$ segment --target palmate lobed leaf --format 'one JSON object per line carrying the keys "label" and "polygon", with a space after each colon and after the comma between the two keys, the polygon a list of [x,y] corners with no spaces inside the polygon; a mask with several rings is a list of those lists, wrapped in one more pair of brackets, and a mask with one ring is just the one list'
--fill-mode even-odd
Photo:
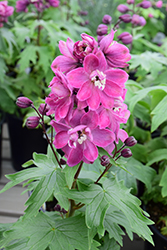
{"label": "palmate lobed leaf", "polygon": [[[130,190],[126,188],[122,182],[118,182],[116,179],[112,180],[106,179],[103,183],[103,187],[95,184],[92,184],[86,187],[85,185],[85,191],[68,190],[68,197],[82,203],[86,204],[86,223],[87,227],[93,230],[96,228],[97,232],[103,236],[105,229],[105,218],[107,211],[110,207],[110,206],[114,207],[122,212],[127,219],[131,227],[133,232],[135,232],[140,236],[146,239],[152,243],[151,232],[147,226],[148,225],[153,223],[144,216],[140,207],[141,203],[139,199],[134,196],[130,194]],[[114,236],[120,241],[116,235]]]}
{"label": "palmate lobed leaf", "polygon": [[[7,231],[4,234],[4,239],[1,247],[8,247],[5,249],[10,249],[21,250],[20,245],[25,247],[21,249],[30,250],[45,250],[48,246],[48,249],[53,250],[57,249],[62,250],[74,250],[76,249],[81,250],[90,249],[88,246],[88,237],[87,228],[85,224],[84,217],[79,215],[74,217],[63,219],[60,217],[55,218],[54,220],[44,213],[40,212],[37,216],[27,219],[23,217],[17,222]],[[98,242],[94,242],[92,250],[97,250],[96,246]],[[16,242],[12,243],[13,239]],[[9,247],[11,244],[11,248]]]}

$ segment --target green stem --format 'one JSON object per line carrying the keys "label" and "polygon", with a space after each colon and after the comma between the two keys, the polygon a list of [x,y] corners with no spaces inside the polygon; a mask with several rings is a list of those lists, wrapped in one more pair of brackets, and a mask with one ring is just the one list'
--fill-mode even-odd
{"label": "green stem", "polygon": [[[69,202],[70,200],[70,208],[68,213],[68,217],[71,217],[74,213],[77,208],[78,208],[78,209],[84,205],[81,206],[80,203],[77,207],[74,200],[70,199]],[[76,185],[76,181],[78,177],[82,167],[83,163],[83,161],[81,161],[81,162],[76,173],[74,177],[74,181],[72,187],[72,189],[75,189]]]}

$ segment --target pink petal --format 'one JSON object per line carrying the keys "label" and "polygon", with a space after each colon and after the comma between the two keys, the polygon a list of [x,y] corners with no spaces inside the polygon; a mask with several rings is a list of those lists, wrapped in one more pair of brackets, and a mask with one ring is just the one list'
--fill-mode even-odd
{"label": "pink petal", "polygon": [[67,78],[68,80],[70,85],[76,87],[76,88],[80,88],[87,80],[88,82],[89,77],[85,72],[83,68],[78,68],[76,69],[75,69],[71,71],[67,74]]}
{"label": "pink petal", "polygon": [[89,81],[91,80],[87,81],[82,85],[77,94],[77,98],[81,101],[85,101],[86,100],[92,96],[92,89],[93,85],[91,81]]}
{"label": "pink petal", "polygon": [[91,73],[92,72],[98,68],[99,64],[99,62],[98,57],[93,54],[90,54],[86,56],[83,63],[85,71],[90,75]]}
{"label": "pink petal", "polygon": [[55,137],[54,143],[55,147],[59,149],[60,148],[65,147],[63,146],[67,145],[69,138],[69,136],[66,131],[62,131],[62,132],[57,133]]}
{"label": "pink petal", "polygon": [[84,149],[83,154],[85,158],[91,162],[93,162],[97,159],[98,155],[98,150],[96,146],[91,142],[88,140],[86,140],[84,144]]}
{"label": "pink petal", "polygon": [[105,147],[111,143],[115,140],[115,136],[113,132],[107,129],[101,129],[97,128],[92,131],[93,139],[94,144],[100,147]]}
{"label": "pink petal", "polygon": [[119,129],[119,130],[117,135],[119,139],[123,142],[128,138],[128,135],[126,131],[122,129]]}
{"label": "pink petal", "polygon": [[100,42],[100,48],[105,54],[107,49],[110,45],[111,47],[112,40],[113,42],[114,34],[116,31],[111,30],[113,31],[109,32],[111,33],[109,34],[103,38]]}
{"label": "pink petal", "polygon": [[96,57],[97,56],[99,60],[99,64],[98,68],[99,70],[104,72],[105,71],[107,67],[107,63],[104,55],[102,51],[100,50],[96,53]]}
{"label": "pink petal", "polygon": [[105,109],[100,113],[99,118],[99,122],[100,128],[105,128],[109,126],[110,122],[110,118],[108,113],[106,109]]}
{"label": "pink petal", "polygon": [[79,145],[79,143],[75,149],[72,148],[70,152],[69,153],[67,161],[67,164],[71,167],[76,165],[82,161],[83,157],[83,145]]}
{"label": "pink petal", "polygon": [[52,92],[55,94],[57,95],[55,96],[62,97],[66,96],[70,94],[70,92],[65,86],[64,87],[62,83],[58,82],[56,82],[51,88]]}
{"label": "pink petal", "polygon": [[98,114],[94,111],[88,111],[81,119],[81,124],[83,124],[90,128],[91,130],[96,128],[98,124]]}
{"label": "pink petal", "polygon": [[52,71],[55,73],[56,73],[58,68],[60,71],[65,73],[65,74],[69,72],[71,70],[76,68],[77,66],[78,68],[78,64],[76,60],[72,58],[70,58],[63,56],[59,55],[61,56],[56,57],[52,63],[51,66]]}
{"label": "pink petal", "polygon": [[87,103],[91,110],[97,110],[100,104],[100,100],[99,89],[97,87],[93,86],[92,91],[92,95],[88,100],[87,98]]}
{"label": "pink petal", "polygon": [[124,88],[124,84],[128,79],[129,76],[128,75],[126,72],[120,69],[111,69],[113,70],[109,70],[105,71],[105,72],[107,79],[107,80],[117,83],[120,87]]}
{"label": "pink petal", "polygon": [[68,131],[71,127],[68,126],[64,124],[59,122],[58,124],[56,121],[52,120],[50,123],[53,128],[54,128],[57,133],[63,130],[64,131]]}
{"label": "pink petal", "polygon": [[104,91],[102,91],[100,92],[102,105],[106,108],[112,108],[114,104],[114,98],[113,98],[110,96],[106,95]]}
{"label": "pink petal", "polygon": [[73,48],[74,42],[69,38],[68,37],[67,42],[65,42],[61,40],[59,43],[59,49],[62,54],[67,57],[73,57],[73,53],[71,52],[73,52]]}
{"label": "pink petal", "polygon": [[117,97],[122,96],[123,92],[123,90],[120,86],[115,83],[108,80],[106,80],[106,84],[104,90],[105,94],[112,97]]}

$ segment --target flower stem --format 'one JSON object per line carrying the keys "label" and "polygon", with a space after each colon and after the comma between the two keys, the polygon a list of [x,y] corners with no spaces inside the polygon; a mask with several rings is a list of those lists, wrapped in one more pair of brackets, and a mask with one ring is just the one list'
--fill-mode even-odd
{"label": "flower stem", "polygon": [[105,169],[102,173],[94,183],[95,184],[97,184],[99,181],[109,169],[112,165],[110,162],[106,167]]}

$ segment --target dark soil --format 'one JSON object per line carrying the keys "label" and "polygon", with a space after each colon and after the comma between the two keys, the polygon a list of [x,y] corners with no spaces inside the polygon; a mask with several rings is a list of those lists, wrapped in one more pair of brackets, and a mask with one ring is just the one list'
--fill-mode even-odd
{"label": "dark soil", "polygon": [[[160,217],[163,216],[163,217],[167,216],[167,205],[163,205],[162,203],[155,203],[151,201],[151,202],[148,203],[146,207],[146,210],[150,216],[150,219],[155,222],[155,226],[161,233],[161,227],[162,229],[165,225],[165,223],[161,220],[160,222]],[[167,238],[167,235],[163,235],[166,236]]]}

